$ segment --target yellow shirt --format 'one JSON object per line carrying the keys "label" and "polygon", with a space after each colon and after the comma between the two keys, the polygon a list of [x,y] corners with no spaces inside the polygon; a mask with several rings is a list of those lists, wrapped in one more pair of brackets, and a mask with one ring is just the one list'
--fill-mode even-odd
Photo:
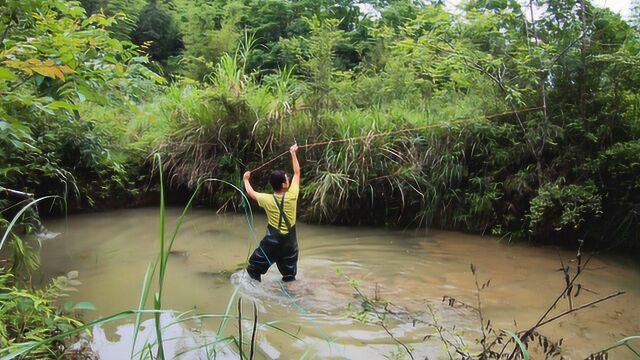
{"label": "yellow shirt", "polygon": [[[274,195],[278,202],[277,204],[273,194],[257,193],[256,199],[259,206],[265,209],[268,219],[268,223],[275,228],[277,228],[280,221],[280,212],[278,207],[282,200],[282,196]],[[292,185],[285,194],[285,198],[283,206],[284,214],[289,221],[290,226],[295,226],[296,220],[297,201],[299,192],[299,184],[297,185]],[[279,231],[284,234],[288,233],[287,226],[283,217]]]}

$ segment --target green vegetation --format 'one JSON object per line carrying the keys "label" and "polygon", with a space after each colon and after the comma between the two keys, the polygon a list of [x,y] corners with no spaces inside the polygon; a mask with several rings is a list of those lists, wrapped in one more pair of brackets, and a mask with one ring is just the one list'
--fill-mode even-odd
{"label": "green vegetation", "polygon": [[[45,340],[81,325],[81,323],[66,312],[73,309],[73,305],[69,305],[68,310],[66,311],[57,308],[56,303],[57,298],[69,288],[68,283],[75,281],[66,277],[59,277],[44,289],[35,291],[19,286],[12,275],[0,268],[0,299],[2,303],[2,308],[0,332],[0,344],[3,349],[10,349],[16,345],[21,343]],[[36,349],[31,355],[35,358],[64,353],[65,345],[63,341],[54,341],[49,348],[43,347]],[[76,309],[82,309],[82,305]]]}
{"label": "green vegetation", "polygon": [[[584,238],[588,246],[638,248],[638,133],[639,36],[632,23],[587,1],[574,4],[548,0],[537,5],[547,7],[543,18],[530,18],[528,7],[514,2],[466,1],[457,15],[438,3],[419,5],[403,1],[367,4],[366,11],[352,2],[172,1],[88,1],[74,2],[6,2],[3,21],[2,93],[0,155],[6,187],[31,193],[68,195],[71,209],[132,204],[150,190],[150,153],[163,152],[168,183],[181,195],[193,189],[201,177],[215,176],[235,183],[241,171],[256,167],[295,141],[302,143],[360,137],[356,140],[307,148],[304,154],[306,168],[302,215],[306,221],[347,224],[376,224],[394,227],[428,226],[494,234],[501,237],[567,244]],[[236,195],[208,184],[207,202],[220,207]],[[4,198],[4,207],[16,201]]]}
{"label": "green vegetation", "polygon": [[[193,310],[181,313],[162,308],[162,295],[169,256],[179,230],[201,187],[204,182],[216,182],[227,185],[239,193],[248,205],[248,199],[240,188],[217,179],[207,179],[200,183],[183,210],[169,237],[165,235],[166,224],[161,156],[156,155],[160,184],[160,234],[159,239],[160,251],[157,258],[150,263],[145,274],[137,309],[120,311],[85,324],[75,318],[78,310],[95,310],[93,304],[81,301],[75,304],[68,299],[60,310],[56,306],[56,301],[79,284],[77,271],[71,271],[65,276],[59,276],[42,291],[23,284],[12,274],[0,268],[0,343],[0,360],[20,359],[63,358],[79,352],[78,356],[89,349],[67,351],[68,342],[80,333],[101,325],[135,316],[135,328],[130,357],[141,359],[165,359],[164,342],[177,339],[163,339],[163,332],[168,327],[193,321],[220,321],[215,335],[193,348],[179,349],[177,356],[204,349],[208,358],[215,358],[216,352],[223,347],[228,349],[232,345],[237,348],[241,359],[253,359],[257,328],[265,327],[298,339],[295,335],[279,327],[275,321],[258,324],[257,309],[253,303],[253,319],[242,317],[242,298],[238,299],[238,316],[231,315],[231,307],[239,289],[234,291],[230,298],[224,314],[196,314]],[[14,228],[24,214],[39,202],[50,200],[51,196],[31,201],[21,209],[7,226],[0,241],[0,252],[8,236],[13,236],[16,243],[21,239],[15,235]],[[146,339],[135,347],[142,319],[146,315],[153,315],[156,339]],[[250,350],[248,358],[243,352],[242,321],[252,321],[252,335],[249,340]],[[226,335],[229,320],[235,318],[238,322],[238,336]],[[146,309],[151,291],[151,282],[156,279],[156,269],[158,285],[153,298],[153,309]],[[253,229],[253,214],[249,207],[246,211],[247,223],[257,243]],[[171,315],[169,324],[160,320],[163,313]]]}
{"label": "green vegetation", "polygon": [[[163,154],[165,177],[173,192],[185,199],[207,176],[237,183],[243,170],[255,168],[297,141],[300,145],[333,140],[340,142],[308,147],[302,152],[305,175],[300,217],[305,221],[338,224],[373,224],[399,228],[429,226],[491,234],[504,238],[573,246],[579,238],[590,248],[640,250],[640,42],[638,5],[628,22],[606,9],[593,6],[590,1],[539,0],[522,6],[518,1],[467,0],[456,13],[437,1],[329,1],[81,0],[0,0],[0,215],[0,227],[3,231],[31,194],[64,196],[71,210],[134,205],[159,189],[151,160],[156,152]],[[3,346],[19,332],[13,319],[37,303],[41,316],[26,325],[40,329],[28,341],[54,335],[75,323],[52,306],[60,289],[57,283],[37,293],[26,280],[39,263],[28,238],[39,229],[38,212],[28,209],[21,227],[8,237],[9,258],[0,270],[0,295],[15,306],[1,329]],[[238,197],[232,189],[209,181],[195,200],[229,208]],[[543,16],[533,17],[528,6],[536,6]]]}
{"label": "green vegetation", "polygon": [[[167,177],[174,189],[192,189],[200,177],[212,175],[235,182],[243,169],[251,169],[279,152],[290,142],[311,143],[324,140],[365,137],[359,140],[309,148],[304,155],[308,169],[302,207],[305,221],[350,224],[382,224],[394,227],[432,226],[495,234],[501,237],[570,244],[583,237],[591,247],[638,247],[638,201],[635,194],[638,132],[637,95],[638,33],[615,14],[588,4],[546,1],[547,15],[537,20],[528,17],[528,9],[513,2],[467,2],[459,16],[438,4],[417,5],[401,1],[373,5],[368,14],[351,2],[221,2],[175,1],[152,6],[172,15],[185,44],[180,54],[148,52],[170,73],[172,82],[152,103],[142,104],[134,111],[105,108],[100,118],[131,118],[124,133],[140,157],[158,150],[165,153]],[[209,203],[226,205],[233,193],[209,188]],[[368,139],[366,135],[421,127],[426,129]],[[544,110],[521,112],[516,110],[546,105]],[[487,119],[482,115],[504,113]]]}

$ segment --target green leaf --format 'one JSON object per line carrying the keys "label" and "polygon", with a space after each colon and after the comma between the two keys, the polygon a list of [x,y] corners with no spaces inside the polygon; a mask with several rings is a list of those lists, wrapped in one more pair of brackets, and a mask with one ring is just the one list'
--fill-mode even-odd
{"label": "green leaf", "polygon": [[62,101],[55,101],[51,103],[47,106],[51,109],[58,109],[62,108],[68,110],[78,110],[78,107],[74,104],[68,102]]}
{"label": "green leaf", "polygon": [[119,62],[112,56],[107,55],[109,56],[104,56],[103,59],[105,61],[112,64],[118,64]]}
{"label": "green leaf", "polygon": [[17,149],[24,150],[27,146],[28,145],[24,142],[14,139],[9,139],[9,141],[12,145],[13,147]]}
{"label": "green leaf", "polygon": [[4,68],[0,68],[0,79],[9,80],[11,81],[16,80],[19,78],[12,72],[11,71]]}
{"label": "green leaf", "polygon": [[116,39],[111,39],[108,41],[108,45],[112,47],[114,49],[119,52],[123,51],[123,47],[121,43],[121,42]]}

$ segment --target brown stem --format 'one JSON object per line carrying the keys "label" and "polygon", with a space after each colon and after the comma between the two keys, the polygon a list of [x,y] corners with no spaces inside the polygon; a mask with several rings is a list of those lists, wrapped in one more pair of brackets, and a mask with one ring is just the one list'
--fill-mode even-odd
{"label": "brown stem", "polygon": [[[545,319],[550,312],[555,308],[558,303],[571,287],[577,278],[581,273],[577,272],[569,282],[565,286],[563,290],[536,323],[536,324],[527,330],[520,332],[520,339],[523,340],[533,333],[543,322],[546,323]],[[512,359],[517,352],[519,346],[515,346],[508,359]],[[586,266],[592,258],[593,254],[585,261],[584,266]]]}
{"label": "brown stem", "polygon": [[[557,315],[544,321],[539,323],[533,328],[518,333],[521,340],[527,338],[533,331],[535,329],[552,322],[560,318],[575,312],[588,308],[597,304],[611,299],[622,295],[627,292],[620,290],[616,292],[601,298],[593,301],[571,309]],[[512,359],[517,352],[519,346],[515,346],[513,351],[507,359]]]}
{"label": "brown stem", "polygon": [[586,30],[583,30],[583,31],[580,36],[575,39],[561,51],[558,54],[545,70],[548,70],[560,60],[570,48],[574,46],[577,42],[583,39],[586,35]]}
{"label": "brown stem", "polygon": [[620,296],[626,293],[626,291],[620,290],[616,292],[601,298],[585,304],[579,306],[566,311],[546,320],[541,323],[536,326],[539,327],[554,321],[564,316],[592,306],[604,301]]}
{"label": "brown stem", "polygon": [[485,326],[482,311],[481,301],[480,294],[480,287],[478,283],[478,278],[475,267],[471,263],[471,268],[473,273],[476,287],[476,294],[478,306],[477,309],[479,318],[481,325],[482,337],[481,344],[483,348],[483,353],[487,353],[487,344],[486,346],[487,336],[485,330]]}
{"label": "brown stem", "polygon": [[[299,148],[312,148],[317,146],[348,142],[365,139],[369,140],[369,139],[397,134],[413,132],[433,128],[442,127],[444,124],[431,124],[429,125],[378,133],[361,136],[324,141],[299,145]],[[519,109],[517,108],[511,102],[512,111],[505,112],[487,115],[485,115],[486,120],[501,116],[514,114],[516,117],[524,132],[526,130],[518,114],[533,111],[541,110],[543,108],[538,106]],[[250,171],[255,172],[261,169],[289,153],[289,151],[287,150],[274,157]],[[463,123],[474,118],[467,117],[469,118],[459,118],[449,120],[449,125],[459,123]],[[505,92],[507,91],[497,78],[498,83]],[[534,158],[536,155],[535,149],[531,145]],[[473,68],[475,69],[486,72],[486,70],[479,68]],[[488,77],[492,75],[487,72]],[[529,144],[528,139],[524,140]]]}
{"label": "brown stem", "polygon": [[435,314],[431,306],[427,304],[427,307],[431,313],[432,319],[434,322],[434,324],[429,324],[427,325],[432,325],[438,333],[440,339],[444,345],[450,360],[453,360],[453,357],[449,349],[449,345],[451,345],[455,348],[456,352],[463,356],[464,358],[467,354],[460,354],[460,352],[457,346],[449,341],[445,338],[442,331],[442,327],[439,325]]}
{"label": "brown stem", "polygon": [[[543,137],[540,146],[539,152],[539,156],[542,156],[546,142],[546,139],[548,135],[548,121],[547,104],[545,84],[546,75],[544,69],[541,69],[540,76],[540,88],[543,105],[544,124],[544,128]],[[530,11],[532,24],[532,28],[536,46],[538,46],[538,34],[537,34],[535,18],[533,12],[533,0],[530,0]],[[540,55],[540,65],[542,68],[542,58]]]}
{"label": "brown stem", "polygon": [[388,329],[384,324],[384,322],[381,318],[380,324],[381,326],[385,331],[395,342],[403,347],[412,360],[415,360],[413,355],[409,348],[402,342],[395,337]]}
{"label": "brown stem", "polygon": [[[552,304],[533,327],[526,331],[529,334],[533,332],[537,327],[539,327],[546,317],[556,306],[565,294],[570,286],[572,286],[575,281],[580,274],[581,273],[576,273],[565,288],[558,296]],[[585,262],[585,266],[591,260],[592,256],[590,256]]]}

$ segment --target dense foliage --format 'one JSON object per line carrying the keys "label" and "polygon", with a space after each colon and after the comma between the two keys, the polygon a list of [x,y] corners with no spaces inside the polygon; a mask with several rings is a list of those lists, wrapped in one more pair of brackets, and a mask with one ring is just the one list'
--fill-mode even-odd
{"label": "dense foliage", "polygon": [[[41,341],[70,330],[82,324],[79,320],[75,319],[68,313],[72,309],[92,308],[83,303],[79,303],[77,307],[70,302],[64,307],[68,310],[59,309],[56,303],[59,297],[70,289],[70,283],[77,283],[77,280],[62,276],[53,280],[51,284],[42,289],[33,290],[17,285],[14,277],[0,268],[0,299],[2,303],[2,311],[0,315],[0,343],[3,355],[7,355],[3,352],[19,348],[21,344]],[[65,351],[66,344],[61,341],[56,341],[48,347],[42,347],[21,358],[37,359],[48,358],[60,358]]]}
{"label": "dense foliage", "polygon": [[151,77],[162,80],[141,64],[147,59],[138,55],[134,44],[113,39],[105,29],[118,19],[95,15],[86,18],[83,8],[65,1],[5,1],[2,7],[5,17],[3,17],[2,64],[0,75],[0,127],[3,131],[0,140],[0,161],[2,165],[3,185],[40,194],[52,193],[61,195],[68,192],[92,206],[96,200],[127,192],[129,181],[125,165],[114,158],[115,134],[103,124],[99,124],[84,114],[99,106],[123,107],[142,96],[149,89]]}
{"label": "dense foliage", "polygon": [[[162,151],[174,190],[186,192],[203,176],[216,176],[236,182],[241,174],[284,150],[288,144],[361,137],[357,140],[307,148],[304,152],[304,185],[301,214],[308,221],[349,224],[382,224],[395,227],[432,226],[495,234],[504,237],[570,244],[580,237],[593,246],[638,248],[640,199],[638,195],[640,59],[636,15],[628,22],[608,10],[584,1],[537,0],[533,2],[468,0],[455,11],[436,1],[257,1],[143,0],[23,1],[2,0],[0,76],[0,161],[4,187],[38,194],[67,194],[73,208],[131,204],[150,184],[149,154]],[[228,205],[232,194],[211,186],[207,200],[211,204]],[[18,201],[10,196],[0,199],[3,208]],[[376,134],[416,128],[386,136]]]}
{"label": "dense foliage", "polygon": [[[251,169],[295,141],[306,143],[422,127],[423,130],[306,149],[303,215],[306,220],[348,224],[385,224],[391,226],[438,226],[569,245],[584,237],[591,246],[638,246],[638,201],[635,196],[638,132],[638,32],[617,15],[586,2],[538,1],[532,5],[545,16],[531,17],[529,5],[511,1],[466,1],[458,14],[437,2],[419,5],[408,1],[354,3],[350,1],[314,2],[249,1],[207,2],[177,0],[156,5],[172,16],[182,35],[184,48],[178,56],[169,53],[159,56],[175,81],[157,101],[144,107],[145,115],[137,116],[129,133],[141,147],[166,152],[169,177],[176,189],[190,189],[203,176],[219,176],[235,182],[243,169]],[[211,188],[215,204],[227,204],[229,193]],[[538,111],[515,112],[542,106]],[[506,112],[503,116],[482,116]],[[289,166],[285,160],[276,166]]]}
{"label": "dense foliage", "polygon": [[[26,202],[19,192],[65,196],[71,209],[133,205],[155,188],[150,154],[162,152],[169,181],[177,194],[189,193],[202,177],[216,177],[237,183],[243,170],[252,169],[286,149],[296,140],[300,145],[333,139],[342,141],[302,149],[304,179],[300,213],[306,221],[342,224],[372,224],[399,227],[433,226],[492,234],[502,237],[568,245],[583,238],[590,247],[640,249],[640,4],[628,22],[606,9],[595,7],[589,1],[537,0],[466,0],[454,11],[440,1],[380,0],[359,1],[193,0],[0,0],[0,230]],[[7,237],[0,266],[0,342],[4,348],[50,336],[80,324],[55,308],[54,302],[66,285],[57,280],[44,290],[33,290],[28,274],[39,266],[30,236],[40,229],[36,211],[27,211],[20,230]],[[217,206],[237,204],[235,193],[210,184],[202,201]],[[253,178],[267,189],[266,171],[258,171]],[[289,168],[285,157],[273,166]],[[60,352],[59,344],[53,344],[49,351]]]}
{"label": "dense foliage", "polygon": [[[142,99],[159,82],[165,81],[142,64],[149,61],[137,51],[133,42],[115,40],[106,29],[119,19],[100,15],[86,16],[84,9],[78,4],[66,1],[31,0],[27,1],[0,1],[0,131],[0,186],[41,195],[54,194],[64,195],[73,200],[73,207],[94,206],[98,200],[117,197],[124,198],[134,191],[127,158],[119,155],[118,136],[111,124],[101,123],[87,115],[97,107],[125,108]],[[56,300],[65,287],[61,280],[55,280],[43,290],[34,290],[30,274],[40,263],[30,237],[40,230],[37,213],[29,209],[21,219],[22,230],[4,236],[10,218],[30,201],[15,196],[16,192],[3,193],[0,202],[0,227],[2,231],[0,275],[0,347],[4,351],[20,344],[45,339],[81,323],[56,308]],[[59,342],[40,353],[33,354],[35,358],[61,353],[65,348]]]}

